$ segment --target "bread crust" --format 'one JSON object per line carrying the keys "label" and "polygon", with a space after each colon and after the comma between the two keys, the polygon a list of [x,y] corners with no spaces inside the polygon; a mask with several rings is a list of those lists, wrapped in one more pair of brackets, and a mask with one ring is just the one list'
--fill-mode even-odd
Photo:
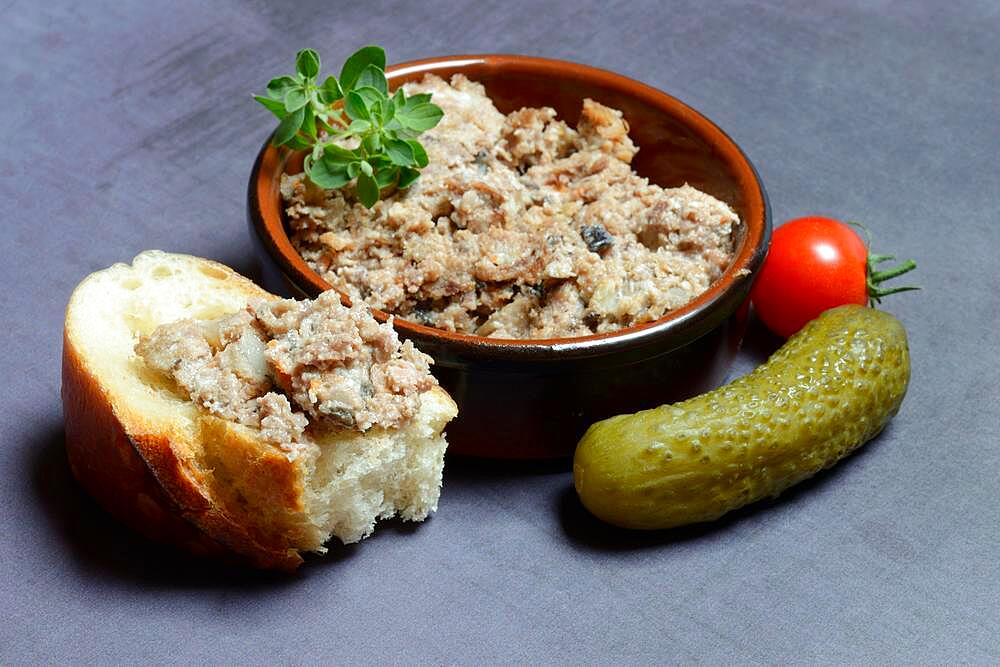
{"label": "bread crust", "polygon": [[[128,526],[153,541],[177,546],[194,555],[242,559],[254,567],[292,571],[302,563],[302,556],[285,544],[261,544],[250,536],[248,530],[228,516],[209,498],[204,477],[178,457],[176,450],[183,447],[175,435],[148,433],[134,415],[119,415],[101,383],[86,367],[68,334],[64,334],[61,395],[63,403],[67,455],[73,475],[104,509]],[[252,525],[253,517],[243,516],[243,520]]]}
{"label": "bread crust", "polygon": [[64,413],[66,450],[71,470],[78,481],[103,508],[136,531],[154,541],[184,545],[190,551],[214,555],[223,552],[223,547],[181,517],[175,505],[162,488],[114,412],[100,384],[85,369],[68,336],[64,334],[61,393]]}

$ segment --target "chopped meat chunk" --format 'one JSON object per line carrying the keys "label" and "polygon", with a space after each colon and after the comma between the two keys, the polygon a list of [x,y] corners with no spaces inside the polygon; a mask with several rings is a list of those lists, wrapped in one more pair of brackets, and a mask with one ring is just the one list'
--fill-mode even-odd
{"label": "chopped meat chunk", "polygon": [[625,121],[622,112],[602,105],[592,100],[588,99],[584,101],[580,119],[577,128],[580,135],[580,143],[584,148],[595,149],[608,154],[625,163],[631,163],[632,159],[638,150],[628,135],[628,125]]}
{"label": "chopped meat chunk", "polygon": [[573,150],[578,136],[576,132],[562,121],[556,119],[556,113],[553,108],[524,108],[508,115],[501,130],[501,139],[497,148],[497,153],[501,160],[512,167],[522,171],[530,166],[552,162],[553,160],[565,157]]}
{"label": "chopped meat chunk", "polygon": [[325,421],[340,427],[365,430],[377,425],[388,427],[397,426],[419,410],[419,394],[436,384],[429,371],[430,358],[416,350],[409,341],[401,344],[391,325],[377,323],[364,306],[344,307],[337,292],[328,291],[312,302],[288,300],[250,304],[250,311],[258,318],[268,339],[266,357],[278,385],[311,419]]}
{"label": "chopped meat chunk", "polygon": [[270,391],[258,400],[260,430],[262,439],[266,442],[274,443],[287,449],[293,449],[293,445],[303,441],[305,430],[309,423],[307,417],[301,413],[294,412],[286,396]]}
{"label": "chopped meat chunk", "polygon": [[266,372],[262,372],[263,344],[255,331],[249,327],[236,338],[230,333],[231,341],[220,349],[213,350],[209,340],[218,340],[213,334],[229,326],[223,322],[205,326],[191,319],[160,326],[149,336],[140,339],[136,351],[153,369],[172,377],[189,395],[192,401],[220,417],[248,425],[257,425],[255,398],[270,390],[271,384]]}

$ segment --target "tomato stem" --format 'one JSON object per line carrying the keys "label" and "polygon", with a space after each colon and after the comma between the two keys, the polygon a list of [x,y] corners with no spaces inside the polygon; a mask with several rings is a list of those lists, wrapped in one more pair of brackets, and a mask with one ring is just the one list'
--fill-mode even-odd
{"label": "tomato stem", "polygon": [[895,259],[894,255],[870,254],[866,263],[867,283],[870,306],[881,302],[882,297],[892,294],[907,291],[919,290],[921,288],[914,286],[886,287],[879,286],[882,282],[913,270],[917,265],[911,258],[893,268],[880,271],[876,269],[876,265],[882,262]]}
{"label": "tomato stem", "polygon": [[885,288],[879,286],[883,281],[893,278],[913,270],[917,266],[914,260],[908,260],[891,269],[880,271],[876,270],[876,264],[895,259],[894,255],[870,253],[871,235],[870,230],[864,225],[855,221],[847,221],[847,224],[854,226],[862,230],[865,238],[864,243],[869,252],[866,262],[866,280],[870,307],[881,302],[881,298],[888,295],[901,292],[918,290],[922,288],[915,286],[906,286]]}

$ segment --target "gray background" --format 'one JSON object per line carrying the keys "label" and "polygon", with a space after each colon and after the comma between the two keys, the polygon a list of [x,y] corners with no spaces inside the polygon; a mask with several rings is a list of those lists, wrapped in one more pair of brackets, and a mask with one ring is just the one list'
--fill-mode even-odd
{"label": "gray background", "polygon": [[[0,198],[3,202],[4,385],[0,458],[0,662],[316,662],[502,662],[997,663],[1000,659],[1000,506],[998,482],[1000,292],[997,288],[1000,17],[998,2],[704,3],[564,2],[548,5],[512,0],[494,4],[299,2],[297,8],[232,0],[214,3],[1,2]],[[84,275],[150,247],[201,254],[255,274],[244,218],[244,194],[251,161],[273,122],[249,97],[273,75],[290,70],[295,48],[312,44],[332,66],[359,45],[385,44],[391,61],[462,52],[512,52],[570,59],[620,72],[673,93],[712,118],[742,145],[761,171],[778,221],[813,212],[864,221],[874,230],[876,249],[918,259],[923,292],[897,296],[884,306],[905,321],[911,336],[914,380],[901,412],[883,435],[837,467],[783,496],[706,527],[649,535],[619,533],[591,522],[575,500],[566,463],[514,467],[449,460],[439,513],[417,529],[390,522],[364,543],[312,561],[295,577],[260,576],[192,563],[136,539],[101,512],[74,486],[64,459],[59,389],[61,314],[72,288]],[[775,342],[755,326],[733,373],[742,373],[764,358]]]}

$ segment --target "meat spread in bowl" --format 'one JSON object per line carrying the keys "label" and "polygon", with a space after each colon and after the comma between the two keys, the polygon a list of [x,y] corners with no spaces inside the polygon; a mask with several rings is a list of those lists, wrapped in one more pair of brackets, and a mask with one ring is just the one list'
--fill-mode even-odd
{"label": "meat spread in bowl", "polygon": [[585,99],[577,128],[568,127],[550,108],[524,108],[507,115],[498,112],[481,85],[457,74],[448,82],[430,74],[420,82],[405,85],[406,94],[428,93],[445,114],[440,124],[420,137],[431,161],[411,188],[386,195],[371,211],[358,203],[351,188],[327,191],[315,187],[302,175],[282,175],[281,188],[294,245],[308,264],[332,286],[379,309],[435,328],[493,338],[534,339],[585,336],[655,320],[692,300],[723,274],[732,257],[739,218],[728,205],[690,186],[663,189],[634,172],[629,165],[636,151],[621,112]]}

